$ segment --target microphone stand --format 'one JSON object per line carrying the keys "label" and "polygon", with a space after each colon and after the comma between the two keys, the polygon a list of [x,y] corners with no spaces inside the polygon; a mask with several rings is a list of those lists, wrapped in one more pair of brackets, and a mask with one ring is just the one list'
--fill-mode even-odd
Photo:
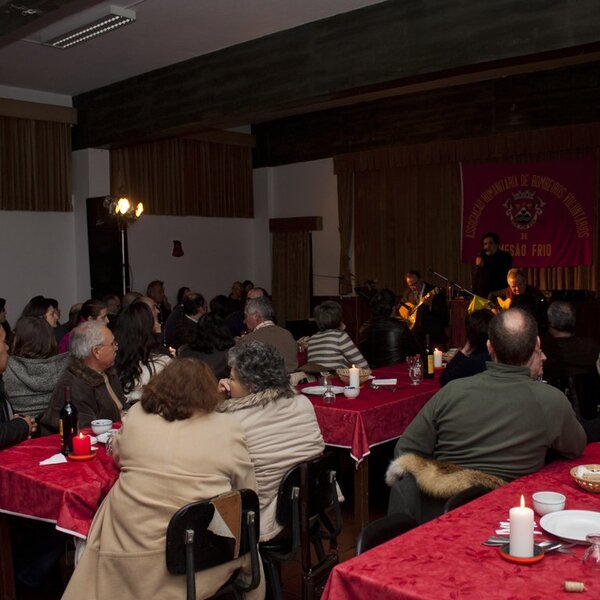
{"label": "microphone stand", "polygon": [[472,296],[476,295],[471,291],[456,283],[452,282],[448,278],[441,274],[430,268],[429,272],[445,281],[447,286],[448,292],[448,301],[452,300],[452,291],[454,287],[461,292],[465,292]]}

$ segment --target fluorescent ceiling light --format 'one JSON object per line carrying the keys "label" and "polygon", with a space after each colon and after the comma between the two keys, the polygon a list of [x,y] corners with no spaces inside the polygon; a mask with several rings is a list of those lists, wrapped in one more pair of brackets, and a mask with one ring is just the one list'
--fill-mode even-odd
{"label": "fluorescent ceiling light", "polygon": [[66,49],[73,46],[109,32],[135,21],[137,15],[134,11],[111,5],[108,10],[108,14],[79,25],[64,33],[41,43],[45,45],[61,49]]}

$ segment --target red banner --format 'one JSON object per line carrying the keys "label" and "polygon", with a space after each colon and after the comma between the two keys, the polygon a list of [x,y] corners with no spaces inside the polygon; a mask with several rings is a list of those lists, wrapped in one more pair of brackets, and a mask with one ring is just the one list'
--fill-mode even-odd
{"label": "red banner", "polygon": [[462,190],[462,261],[472,264],[482,248],[482,236],[490,230],[499,234],[502,249],[509,251],[513,256],[513,265],[527,267],[549,267],[587,265],[592,264],[592,248],[594,224],[594,179],[595,163],[592,155],[583,158],[552,160],[535,163],[507,164],[461,164]]}

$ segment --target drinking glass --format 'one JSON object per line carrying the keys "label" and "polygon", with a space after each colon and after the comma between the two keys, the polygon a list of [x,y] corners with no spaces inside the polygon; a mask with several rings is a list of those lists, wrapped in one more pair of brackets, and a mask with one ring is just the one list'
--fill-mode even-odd
{"label": "drinking glass", "polygon": [[419,385],[422,379],[423,375],[422,365],[420,360],[416,359],[413,363],[409,368],[409,376],[413,385]]}
{"label": "drinking glass", "polygon": [[584,566],[596,570],[600,570],[600,532],[595,534],[590,534],[586,535],[586,541],[590,543],[590,544],[583,556],[582,561]]}
{"label": "drinking glass", "polygon": [[335,394],[333,390],[332,389],[331,385],[327,385],[323,395],[323,402],[326,404],[331,404],[335,402]]}

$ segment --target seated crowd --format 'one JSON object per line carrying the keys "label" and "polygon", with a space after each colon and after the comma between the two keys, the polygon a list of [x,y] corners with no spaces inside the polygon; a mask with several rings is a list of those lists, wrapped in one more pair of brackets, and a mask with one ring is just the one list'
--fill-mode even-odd
{"label": "seated crowd", "polygon": [[[150,282],[144,295],[134,292],[88,300],[71,308],[68,321],[62,324],[57,301],[39,295],[31,299],[14,326],[0,326],[0,450],[33,436],[57,433],[67,386],[82,428],[100,417],[124,423],[113,441],[113,457],[122,472],[97,512],[83,554],[63,598],[98,597],[138,598],[182,596],[185,582],[168,574],[164,559],[165,533],[170,517],[186,503],[242,488],[257,490],[260,507],[260,541],[272,540],[282,532],[274,514],[281,477],[294,465],[323,453],[324,443],[312,402],[292,385],[297,375],[353,366],[378,368],[406,361],[406,357],[423,352],[423,341],[413,334],[413,323],[398,318],[398,301],[392,290],[379,290],[370,299],[371,317],[360,329],[355,343],[345,330],[341,304],[328,300],[313,309],[317,332],[307,341],[307,366],[298,365],[298,342],[277,320],[269,294],[249,281],[233,283],[229,296],[218,295],[208,305],[203,295],[183,285],[171,309],[162,281]],[[600,437],[596,404],[581,398],[577,415],[564,393],[565,378],[581,373],[596,381],[599,344],[575,337],[574,313],[569,304],[556,302],[548,311],[549,335],[543,338],[551,371],[548,385],[541,383],[545,359],[535,318],[521,308],[511,308],[496,315],[484,308],[466,318],[467,342],[448,364],[440,379],[442,386],[400,436],[386,479],[391,488],[389,512],[407,512],[420,523],[440,513],[440,491],[423,476],[433,459],[481,473],[481,482],[491,488],[541,468],[549,450],[566,457],[579,456],[587,442]],[[214,592],[237,568],[248,569],[245,558],[196,574],[199,588]],[[262,598],[265,592],[263,583],[247,597]]]}

